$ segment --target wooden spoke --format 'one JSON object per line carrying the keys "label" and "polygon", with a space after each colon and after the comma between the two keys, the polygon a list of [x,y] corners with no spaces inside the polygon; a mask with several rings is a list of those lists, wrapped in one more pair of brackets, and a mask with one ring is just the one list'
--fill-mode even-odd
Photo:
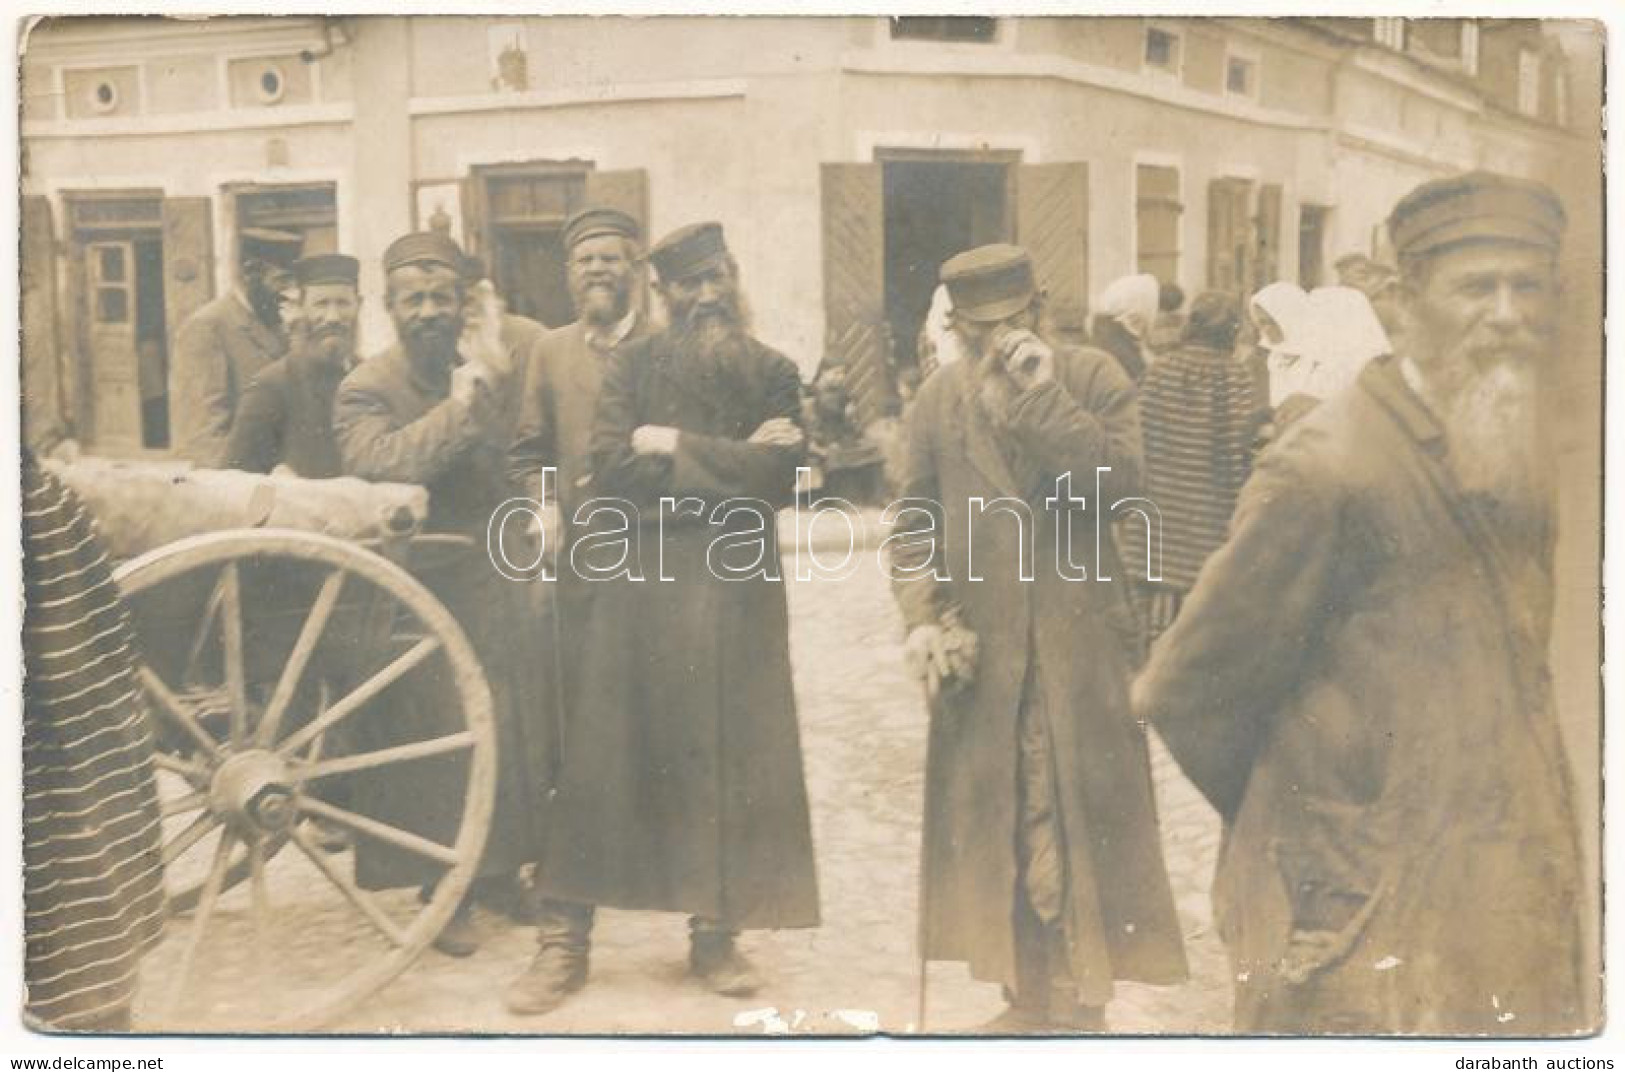
{"label": "wooden spoke", "polygon": [[159,710],[181,729],[211,758],[217,758],[219,754],[218,743],[195,719],[185,703],[177,697],[154,671],[143,663],[139,669],[139,677],[149,696],[153,698]]}
{"label": "wooden spoke", "polygon": [[283,757],[290,757],[314,738],[326,732],[336,724],[368,703],[398,679],[420,664],[441,647],[441,642],[437,637],[426,636],[361,685],[347,694],[318,717],[282,742],[275,751]]}
{"label": "wooden spoke", "polygon": [[165,817],[169,817],[193,811],[208,804],[209,794],[200,790],[178,797],[163,801],[160,805],[160,814]]}
{"label": "wooden spoke", "polygon": [[313,763],[295,770],[295,777],[312,780],[414,760],[472,748],[476,738],[471,730],[458,733],[371,752],[343,756]]}
{"label": "wooden spoke", "polygon": [[203,935],[211,919],[224,882],[235,838],[229,829],[223,829],[210,871],[203,888],[198,907],[188,934],[169,997],[168,1010],[174,1012],[186,988]]}
{"label": "wooden spoke", "polygon": [[189,650],[184,680],[191,682],[196,680],[198,666],[220,608],[223,593],[224,573],[221,573],[212,589]]}
{"label": "wooden spoke", "polygon": [[210,777],[209,771],[201,765],[161,751],[154,753],[153,760],[158,768],[178,774],[194,784],[202,784],[208,781]]}
{"label": "wooden spoke", "polygon": [[236,562],[230,562],[223,568],[220,618],[223,652],[225,684],[230,702],[231,738],[232,744],[242,744],[248,741],[247,727],[248,715],[243,656],[243,626],[240,573]]}
{"label": "wooden spoke", "polygon": [[407,943],[406,933],[384,913],[366,892],[360,889],[335,861],[312,842],[307,831],[296,826],[290,835],[300,849],[367,919],[396,947],[405,947]]}
{"label": "wooden spoke", "polygon": [[446,865],[453,866],[458,862],[458,856],[453,848],[381,822],[337,807],[311,796],[299,794],[295,798],[300,809],[308,814],[327,819],[356,832]]}
{"label": "wooden spoke", "polygon": [[177,836],[161,847],[161,860],[165,867],[170,865],[205,836],[219,822],[212,812],[204,811]]}
{"label": "wooden spoke", "polygon": [[263,840],[255,840],[247,846],[250,869],[250,879],[257,959],[263,964],[269,961],[271,951],[270,940],[271,911],[265,872],[265,853]]}
{"label": "wooden spoke", "polygon": [[282,720],[312,655],[336,604],[346,576],[342,570],[335,570],[325,578],[286,663],[257,731],[255,740],[259,747],[270,747],[275,741]]}

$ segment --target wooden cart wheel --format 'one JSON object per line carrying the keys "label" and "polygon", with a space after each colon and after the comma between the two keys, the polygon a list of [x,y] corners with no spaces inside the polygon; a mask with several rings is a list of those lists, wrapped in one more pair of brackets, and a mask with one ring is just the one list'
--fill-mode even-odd
{"label": "wooden cart wheel", "polygon": [[[402,972],[446,925],[472,880],[488,832],[495,790],[495,741],[490,690],[470,643],[450,611],[414,577],[379,555],[332,537],[299,531],[264,529],[211,533],[184,539],[123,563],[114,574],[128,601],[144,659],[139,672],[154,716],[165,827],[163,854],[172,899],[187,910],[171,917],[164,941],[143,966],[142,1025],[170,1031],[300,1031],[332,1023]],[[359,785],[393,781],[407,793],[431,763],[442,776],[452,763],[463,792],[443,804],[447,817],[440,839],[404,827],[345,796]],[[430,880],[409,888],[364,890],[353,855],[389,851],[424,868]],[[354,852],[324,849],[314,824],[348,832]],[[367,743],[363,729],[376,738],[382,726],[387,744]]]}

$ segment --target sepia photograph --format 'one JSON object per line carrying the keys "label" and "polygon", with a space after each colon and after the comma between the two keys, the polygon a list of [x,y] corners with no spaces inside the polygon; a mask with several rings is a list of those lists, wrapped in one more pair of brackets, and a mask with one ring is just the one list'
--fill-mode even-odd
{"label": "sepia photograph", "polygon": [[1538,1041],[1559,1058],[1605,1030],[1602,708],[1606,24],[1589,18],[1441,15],[1004,14],[17,14],[18,202],[18,770],[17,1023],[33,1038],[362,1036],[1498,1039]]}

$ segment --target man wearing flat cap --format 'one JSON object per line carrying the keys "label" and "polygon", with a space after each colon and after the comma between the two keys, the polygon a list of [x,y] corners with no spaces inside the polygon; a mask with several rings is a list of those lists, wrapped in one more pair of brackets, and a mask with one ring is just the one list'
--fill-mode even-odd
{"label": "man wearing flat cap", "polygon": [[243,393],[257,373],[287,352],[287,336],[279,311],[290,265],[297,256],[302,238],[291,232],[252,228],[239,233],[238,283],[231,291],[202,306],[182,324],[177,334],[172,369],[172,441],[184,456],[201,467],[214,468],[224,465],[227,441]]}
{"label": "man wearing flat cap", "polygon": [[[545,822],[538,885],[549,902],[538,961],[510,994],[510,1007],[543,1013],[585,983],[593,905],[690,915],[690,970],[710,990],[735,997],[754,993],[761,981],[734,941],[739,930],[816,926],[819,906],[789,657],[787,612],[775,530],[776,510],[789,505],[806,445],[799,424],[801,379],[794,364],[750,336],[737,270],[719,224],[706,222],[676,231],[649,251],[669,320],[663,332],[616,346],[606,360],[590,444],[595,499],[621,502],[637,516],[596,515],[570,556],[593,590],[578,686],[566,712],[558,790]],[[608,520],[636,528],[630,564],[624,561],[627,543],[599,542]]]}
{"label": "man wearing flat cap", "polygon": [[[544,513],[544,550],[552,563],[556,582],[533,584],[544,645],[535,672],[548,680],[537,696],[547,713],[536,721],[545,727],[529,744],[534,777],[546,785],[553,783],[559,740],[580,665],[593,587],[571,568],[569,547],[585,526],[565,523],[583,502],[593,497],[589,444],[603,371],[616,347],[648,335],[647,318],[635,298],[642,282],[639,223],[630,216],[614,208],[588,207],[571,216],[564,228],[568,285],[578,319],[537,338],[523,355],[524,378],[517,427],[509,452],[509,477]],[[509,1005],[518,1012],[544,1011],[558,1002],[557,978],[548,949],[574,934],[570,912],[549,905],[539,919],[536,965],[513,986]]]}
{"label": "man wearing flat cap", "polygon": [[323,254],[302,259],[293,266],[300,320],[304,326],[292,351],[258,373],[242,394],[227,445],[224,467],[266,474],[281,465],[302,478],[317,479],[337,477],[344,471],[333,427],[333,407],[338,385],[355,361],[356,328],[360,310],[358,286],[359,261],[343,254]]}
{"label": "man wearing flat cap", "polygon": [[[506,477],[505,449],[510,427],[502,421],[500,396],[513,382],[496,370],[502,356],[472,349],[484,336],[464,339],[465,276],[463,252],[444,234],[420,231],[398,239],[385,251],[386,304],[399,341],[356,366],[339,386],[333,417],[345,473],[365,479],[420,484],[430,492],[427,531],[465,536],[472,547],[416,566],[413,573],[456,615],[480,659],[490,685],[498,740],[497,803],[476,883],[509,883],[521,865],[534,857],[529,834],[531,802],[523,760],[524,660],[532,656],[513,641],[525,627],[517,586],[500,577],[486,555],[487,528],[499,505],[515,494]],[[454,839],[457,809],[449,803],[462,797],[467,762],[451,756],[418,761],[409,780],[396,775],[357,778],[358,810],[447,845]],[[388,709],[370,712],[352,747],[366,751],[455,731],[435,721],[454,705],[448,667],[433,661],[415,673],[413,687],[393,689]],[[357,878],[364,887],[432,886],[441,872],[423,858],[358,839]],[[466,906],[437,937],[436,947],[451,955],[469,955],[477,948],[477,934]]]}
{"label": "man wearing flat cap", "polygon": [[1115,980],[1178,983],[1187,974],[1179,927],[1160,849],[1146,738],[1130,714],[1127,685],[1134,625],[1123,587],[1129,580],[1108,537],[1097,548],[1095,535],[1110,528],[1088,512],[1137,493],[1141,468],[1141,434],[1134,386],[1111,355],[1094,349],[1054,345],[1037,334],[1042,304],[1027,251],[1000,243],[958,254],[941,268],[965,359],[942,368],[923,384],[908,418],[899,500],[920,505],[900,513],[891,542],[892,587],[908,631],[905,652],[925,684],[932,713],[927,762],[920,921],[921,957],[966,962],[973,977],[1003,984],[1010,1008],[983,1029],[1002,1034],[1102,1031]]}
{"label": "man wearing flat cap", "polygon": [[1387,222],[1402,272],[1397,353],[1370,361],[1353,387],[1320,405],[1263,454],[1240,498],[1228,543],[1209,560],[1175,623],[1156,645],[1136,690],[1136,710],[1156,726],[1186,773],[1226,820],[1228,836],[1215,881],[1214,904],[1237,978],[1236,1029],[1252,1033],[1543,1035],[1595,1030],[1599,1021],[1583,1005],[1579,839],[1546,664],[1554,537],[1550,487],[1536,432],[1536,388],[1552,362],[1563,207],[1547,187],[1477,171],[1423,184],[1400,201]]}

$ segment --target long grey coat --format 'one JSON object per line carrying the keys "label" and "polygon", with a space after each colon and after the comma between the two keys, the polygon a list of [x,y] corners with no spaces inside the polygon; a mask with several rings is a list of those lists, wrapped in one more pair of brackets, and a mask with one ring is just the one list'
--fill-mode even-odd
{"label": "long grey coat", "polygon": [[1349,391],[1322,404],[1266,452],[1241,498],[1229,542],[1207,563],[1175,624],[1156,644],[1142,680],[1144,708],[1185,770],[1231,824],[1215,887],[1215,903],[1238,978],[1237,1028],[1260,1032],[1539,1034],[1579,1029],[1587,1023],[1580,1007],[1579,857],[1564,755],[1553,710],[1545,657],[1551,589],[1548,531],[1499,519],[1464,495],[1451,474],[1444,433],[1389,359],[1377,359]]}
{"label": "long grey coat", "polygon": [[[923,957],[967,961],[974,977],[1015,985],[1013,906],[1017,890],[1017,718],[1030,663],[1039,660],[1054,750],[1069,890],[1072,971],[1082,1002],[1101,1005],[1112,996],[1114,978],[1173,984],[1187,975],[1180,932],[1160,849],[1146,738],[1129,713],[1127,645],[1133,629],[1109,538],[1095,556],[1095,467],[1110,467],[1104,486],[1108,505],[1139,485],[1141,438],[1134,388],[1111,356],[1094,349],[1060,349],[1055,381],[1018,397],[1008,434],[1028,463],[1011,464],[988,421],[969,397],[972,368],[964,362],[940,369],[923,386],[911,410],[902,488],[908,502],[938,504],[935,560],[920,557],[928,545],[911,534],[928,514],[910,509],[900,516],[892,544],[894,569],[933,562],[944,579],[920,575],[894,585],[907,625],[930,623],[951,605],[980,639],[974,687],[944,698],[933,718],[929,743],[920,928]],[[1087,497],[1088,510],[1070,509],[1072,561],[1086,566],[1090,580],[1067,580],[1056,568],[1062,514],[1046,505],[1063,473],[1072,473],[1072,495]],[[1031,544],[1023,555],[1014,519],[994,499],[1019,498],[1032,507]],[[1097,560],[1111,581],[1096,580]],[[1033,580],[1019,579],[1024,558]]]}

